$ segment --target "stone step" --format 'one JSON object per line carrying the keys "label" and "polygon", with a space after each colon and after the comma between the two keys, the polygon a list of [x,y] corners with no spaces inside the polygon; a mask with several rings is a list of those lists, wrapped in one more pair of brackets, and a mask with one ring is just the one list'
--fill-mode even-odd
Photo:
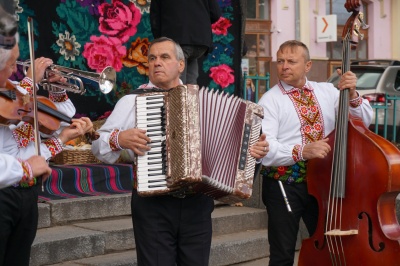
{"label": "stone step", "polygon": [[[269,264],[269,257],[267,257],[265,258],[259,259],[243,262],[236,264],[233,265],[235,266],[265,266]],[[293,266],[297,266],[298,265],[298,261],[299,251],[296,251],[295,256],[294,262]]]}
{"label": "stone step", "polygon": [[[66,219],[70,224],[62,225],[53,225],[50,227],[39,229],[35,240],[32,247],[31,265],[53,264],[65,261],[77,260],[83,258],[96,256],[135,248],[133,237],[132,223],[130,214],[106,219],[86,220],[79,219],[79,221],[71,223],[71,219]],[[244,231],[251,232],[255,230],[265,230],[267,221],[266,211],[261,209],[246,207],[217,206],[212,214],[213,224],[213,235],[216,242],[219,236],[224,237],[230,234]],[[64,220],[60,221],[61,224],[66,223]],[[70,206],[73,204],[65,203]],[[242,237],[247,238],[243,234]]]}
{"label": "stone step", "polygon": [[59,225],[63,225],[78,221],[93,219],[101,219],[119,216],[130,215],[131,211],[130,209],[131,197],[131,193],[122,194],[103,196],[94,196],[71,199],[65,199],[49,201],[45,203],[38,203],[39,211],[39,219],[38,228],[44,228]]}
{"label": "stone step", "polygon": [[[210,262],[209,266],[216,266],[231,265],[250,260],[255,260],[265,258],[268,254],[267,231],[264,229],[227,234],[227,235],[214,236],[211,247]],[[54,266],[65,265],[108,266],[136,266],[137,264],[135,251],[132,248],[131,250],[90,257],[71,261],[54,264]]]}

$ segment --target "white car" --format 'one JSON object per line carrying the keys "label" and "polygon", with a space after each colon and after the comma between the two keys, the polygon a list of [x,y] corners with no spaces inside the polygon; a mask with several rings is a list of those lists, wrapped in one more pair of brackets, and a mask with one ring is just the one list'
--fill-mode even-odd
{"label": "white car", "polygon": [[[385,137],[391,141],[400,142],[400,132],[399,128],[400,124],[400,100],[400,86],[400,61],[394,60],[363,60],[359,61],[355,61],[351,63],[350,70],[357,75],[357,90],[363,98],[367,98],[374,109],[374,115],[370,129]],[[338,76],[335,72],[327,81],[333,83],[336,87],[339,79]],[[386,134],[384,130],[385,126],[385,108],[387,113],[386,117],[387,125]],[[394,139],[394,134],[396,135],[396,139]],[[396,111],[394,113],[394,105]]]}

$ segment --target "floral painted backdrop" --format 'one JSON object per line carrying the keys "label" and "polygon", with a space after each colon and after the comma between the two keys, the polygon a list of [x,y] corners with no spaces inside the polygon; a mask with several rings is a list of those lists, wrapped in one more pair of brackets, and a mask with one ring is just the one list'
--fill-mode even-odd
{"label": "floral painted backdrop", "polygon": [[[27,17],[33,18],[34,24],[35,56],[49,57],[58,65],[90,72],[101,72],[107,65],[115,68],[117,72],[117,82],[112,92],[108,94],[100,93],[95,82],[87,81],[85,95],[69,94],[77,108],[78,116],[90,116],[93,120],[106,116],[113,108],[118,99],[134,90],[140,85],[148,82],[148,69],[147,58],[148,46],[153,38],[150,27],[149,14],[150,0],[19,0],[15,0],[17,7],[16,13],[19,17],[20,45],[20,60],[29,59],[29,50],[27,38]],[[242,29],[240,1],[230,0],[217,0],[223,14],[219,21],[214,24],[212,29],[213,33],[214,47],[213,51],[203,58],[198,82],[200,86],[204,86],[236,94],[240,91],[241,27]],[[21,69],[12,79],[20,79],[23,75]]]}

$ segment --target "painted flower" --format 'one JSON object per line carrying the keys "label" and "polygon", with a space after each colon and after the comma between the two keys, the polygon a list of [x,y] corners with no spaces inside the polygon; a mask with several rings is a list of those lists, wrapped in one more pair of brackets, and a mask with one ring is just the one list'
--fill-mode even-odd
{"label": "painted flower", "polygon": [[220,55],[224,54],[228,56],[233,56],[234,50],[232,46],[228,44],[229,45],[223,45],[219,43],[214,43],[214,47],[209,56],[211,56],[213,60],[218,58],[218,62],[219,61]]}
{"label": "painted flower", "polygon": [[231,6],[231,0],[218,0],[218,3],[221,8],[223,8]]}
{"label": "painted flower", "polygon": [[222,35],[226,36],[228,33],[228,29],[232,24],[230,20],[226,18],[222,17],[220,17],[218,21],[213,24],[212,25],[212,32],[217,35]]}
{"label": "painted flower", "polygon": [[100,120],[105,119],[109,117],[111,115],[112,111],[106,111],[105,113],[98,118]]}
{"label": "painted flower", "polygon": [[21,1],[18,0],[14,0],[15,10],[15,12],[16,20],[19,21],[19,14],[22,13],[23,13],[24,9],[21,7],[19,2]]}
{"label": "painted flower", "polygon": [[71,61],[75,61],[75,56],[78,56],[80,53],[79,48],[81,48],[81,43],[80,45],[77,41],[76,43],[76,38],[73,34],[71,37],[69,31],[65,31],[65,35],[61,33],[59,33],[59,38],[56,42],[56,43],[60,48],[59,52],[67,60],[71,59]]}
{"label": "painted flower", "polygon": [[137,26],[141,20],[141,15],[140,11],[133,3],[129,2],[128,5],[123,4],[120,0],[113,0],[112,4],[104,3],[99,6],[100,17],[99,20],[99,31],[107,35],[118,38],[120,39],[122,43],[126,42],[127,40],[137,32]]}
{"label": "painted flower", "polygon": [[126,55],[122,60],[122,62],[124,66],[132,68],[133,67],[137,67],[137,70],[140,74],[148,76],[149,72],[148,65],[148,59],[147,57],[150,43],[148,39],[149,38],[137,38],[136,41],[132,42],[130,47]]}
{"label": "painted flower", "polygon": [[128,1],[133,2],[136,6],[137,7],[139,8],[141,13],[143,14],[144,13],[149,13],[150,6],[151,0],[130,0]]}
{"label": "painted flower", "polygon": [[122,64],[121,59],[125,56],[126,52],[126,47],[124,47],[119,39],[117,38],[101,36],[99,37],[95,36],[91,36],[90,39],[92,42],[85,44],[83,53],[81,54],[87,59],[87,63],[90,68],[95,70],[100,73],[104,68],[108,66],[112,66],[116,71],[120,71],[122,68]]}
{"label": "painted flower", "polygon": [[83,7],[87,7],[89,11],[89,14],[98,16],[99,15],[100,15],[98,6],[106,1],[104,0],[77,0],[78,3]]}
{"label": "painted flower", "polygon": [[215,67],[211,67],[210,70],[211,72],[209,76],[214,80],[214,82],[224,88],[228,86],[234,82],[234,76],[232,73],[234,72],[232,68],[225,64],[220,65]]}

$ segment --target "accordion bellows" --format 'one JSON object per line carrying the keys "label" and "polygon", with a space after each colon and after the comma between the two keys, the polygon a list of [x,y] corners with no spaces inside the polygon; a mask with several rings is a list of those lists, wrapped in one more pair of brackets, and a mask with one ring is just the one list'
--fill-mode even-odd
{"label": "accordion bellows", "polygon": [[[230,203],[238,202],[251,196],[255,166],[255,159],[249,155],[249,149],[259,138],[263,113],[262,107],[256,104],[231,95],[210,90],[206,88],[199,89],[196,85],[182,85],[165,92],[149,93],[153,95],[162,94],[164,101],[163,109],[165,125],[164,157],[165,171],[165,182],[150,182],[137,188],[139,195],[146,196],[167,194],[179,190],[189,190],[206,194],[220,201]],[[147,170],[143,176],[140,172],[141,165],[138,161],[138,183],[143,184],[147,178]],[[146,93],[137,96],[137,101],[150,95]]]}

